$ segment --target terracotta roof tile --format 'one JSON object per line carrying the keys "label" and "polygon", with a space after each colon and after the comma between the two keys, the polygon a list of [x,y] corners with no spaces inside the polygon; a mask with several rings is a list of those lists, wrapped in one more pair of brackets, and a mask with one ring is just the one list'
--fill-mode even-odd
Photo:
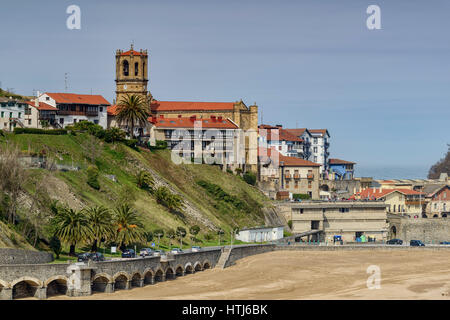
{"label": "terracotta roof tile", "polygon": [[339,159],[333,158],[334,159],[329,159],[329,164],[357,164],[354,162],[352,162]]}
{"label": "terracotta roof tile", "polygon": [[234,102],[198,102],[176,101],[156,101],[156,100],[151,103],[151,108],[152,112],[171,111],[202,111],[215,110],[213,111],[222,110],[233,110],[234,106]]}
{"label": "terracotta roof tile", "polygon": [[228,119],[208,118],[195,118],[191,117],[171,118],[162,118],[150,117],[148,121],[158,128],[194,128],[194,124],[201,124],[201,128],[220,129],[238,129],[238,126]]}
{"label": "terracotta roof tile", "polygon": [[105,105],[109,107],[110,103],[100,95],[75,94],[71,93],[45,93],[53,99],[59,104],[77,104],[100,105]]}

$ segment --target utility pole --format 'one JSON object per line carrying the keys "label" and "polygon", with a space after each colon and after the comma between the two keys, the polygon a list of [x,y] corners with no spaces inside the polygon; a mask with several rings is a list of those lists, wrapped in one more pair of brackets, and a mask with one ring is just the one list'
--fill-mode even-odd
{"label": "utility pole", "polygon": [[65,91],[67,94],[68,84],[68,74],[66,71],[65,76]]}

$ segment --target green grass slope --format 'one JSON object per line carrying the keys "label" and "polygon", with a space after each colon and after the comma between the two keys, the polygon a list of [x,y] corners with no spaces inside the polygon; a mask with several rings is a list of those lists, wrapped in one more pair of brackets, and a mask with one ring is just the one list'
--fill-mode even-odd
{"label": "green grass slope", "polygon": [[[197,238],[204,239],[206,235],[217,237],[216,232],[220,227],[228,233],[234,226],[243,227],[257,226],[265,223],[262,208],[270,205],[269,200],[256,188],[247,184],[238,176],[221,171],[218,166],[191,164],[176,165],[171,160],[170,150],[149,151],[143,148],[137,151],[122,144],[109,144],[85,134],[56,136],[50,135],[18,134],[5,134],[5,138],[0,137],[0,143],[13,143],[18,145],[24,154],[36,155],[47,154],[49,160],[58,164],[81,167],[80,171],[68,171],[37,169],[29,169],[29,177],[25,187],[30,194],[35,193],[36,185],[45,189],[50,198],[77,209],[87,206],[101,205],[112,208],[124,200],[132,202],[139,213],[147,230],[158,228],[168,229],[183,226],[187,229],[193,225],[200,225],[201,231]],[[174,214],[158,203],[152,195],[137,187],[135,176],[141,170],[146,170],[152,174],[157,186],[166,186],[173,192],[182,195],[186,207],[181,214]],[[93,154],[100,173],[100,190],[95,190],[88,185],[86,169],[92,162]],[[220,186],[225,196],[220,198],[198,184],[198,180]],[[111,176],[115,176],[118,181],[112,181]]]}

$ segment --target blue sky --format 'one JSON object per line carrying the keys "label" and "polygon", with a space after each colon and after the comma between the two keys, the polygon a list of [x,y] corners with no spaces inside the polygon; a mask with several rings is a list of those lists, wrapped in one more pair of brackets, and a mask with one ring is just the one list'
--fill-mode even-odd
{"label": "blue sky", "polygon": [[[286,127],[328,128],[332,136],[331,156],[357,162],[359,167],[397,167],[426,169],[444,155],[449,138],[450,102],[450,43],[448,39],[450,2],[444,0],[422,1],[307,0],[301,1],[221,1],[217,0],[161,1],[16,1],[2,1],[0,15],[0,79],[3,88],[14,88],[14,92],[31,95],[33,91],[64,91],[64,73],[69,72],[69,92],[101,94],[110,101],[114,98],[115,49],[127,49],[133,40],[136,49],[145,48],[150,52],[150,77],[149,88],[156,99],[167,100],[235,101],[242,98],[248,104],[258,102],[265,123],[282,124]],[[81,7],[81,30],[67,30],[66,25],[66,8],[73,3]],[[382,30],[368,30],[366,26],[366,8],[372,4],[380,5]],[[418,172],[416,176],[424,176],[425,172]]]}

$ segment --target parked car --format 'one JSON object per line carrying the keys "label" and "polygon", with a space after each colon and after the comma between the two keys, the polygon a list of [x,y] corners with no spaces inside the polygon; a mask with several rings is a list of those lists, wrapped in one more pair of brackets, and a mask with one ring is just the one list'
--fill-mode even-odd
{"label": "parked car", "polygon": [[199,246],[192,246],[191,249],[192,252],[197,252],[202,250],[203,249]]}
{"label": "parked car", "polygon": [[167,253],[163,250],[154,250],[153,252],[153,256],[162,256],[166,254]]}
{"label": "parked car", "polygon": [[425,245],[422,241],[418,240],[411,240],[410,242],[410,246],[425,246]]}
{"label": "parked car", "polygon": [[390,239],[392,240],[388,240],[386,243],[386,244],[393,245],[401,245],[403,244],[403,240],[399,239]]}
{"label": "parked car", "polygon": [[91,255],[91,253],[82,253],[77,256],[77,261],[80,262],[87,262],[89,259]]}
{"label": "parked car", "polygon": [[440,242],[440,244],[445,245],[450,245],[450,241],[442,241],[444,242]]}
{"label": "parked car", "polygon": [[179,248],[172,248],[171,252],[172,254],[176,254],[183,253],[183,250]]}
{"label": "parked car", "polygon": [[144,248],[140,250],[140,255],[141,257],[152,256],[153,254],[153,250],[150,248]]}
{"label": "parked car", "polygon": [[96,253],[83,253],[78,255],[77,261],[80,262],[86,262],[90,260],[95,261],[104,261],[105,259],[105,258],[102,253],[98,253],[98,252]]}
{"label": "parked car", "polygon": [[132,249],[125,249],[122,253],[122,258],[135,258],[136,255],[134,250]]}

